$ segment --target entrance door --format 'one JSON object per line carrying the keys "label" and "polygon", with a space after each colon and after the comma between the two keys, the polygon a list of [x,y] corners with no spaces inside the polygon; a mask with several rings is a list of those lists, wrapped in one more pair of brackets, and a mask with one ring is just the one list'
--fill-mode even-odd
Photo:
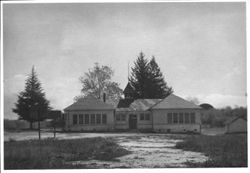
{"label": "entrance door", "polygon": [[130,114],[129,117],[129,128],[132,129],[137,129],[137,115],[135,114]]}

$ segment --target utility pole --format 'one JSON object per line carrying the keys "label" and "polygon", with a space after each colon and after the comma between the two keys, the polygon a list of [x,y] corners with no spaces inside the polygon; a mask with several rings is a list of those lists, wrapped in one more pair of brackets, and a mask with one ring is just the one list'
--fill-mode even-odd
{"label": "utility pole", "polygon": [[39,108],[38,109],[38,128],[39,140],[41,139],[40,125],[40,121]]}

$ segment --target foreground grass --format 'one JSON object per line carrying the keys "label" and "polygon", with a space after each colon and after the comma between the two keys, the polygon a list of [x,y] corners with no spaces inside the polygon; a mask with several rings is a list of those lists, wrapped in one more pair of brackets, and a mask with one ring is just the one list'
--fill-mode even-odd
{"label": "foreground grass", "polygon": [[78,165],[74,165],[66,164],[67,161],[88,160],[92,159],[101,160],[113,160],[117,157],[125,155],[131,153],[120,146],[110,139],[108,138],[99,138],[92,138],[64,140],[57,140],[49,139],[38,141],[40,140],[20,141],[12,141],[4,143],[4,169],[55,169],[78,168],[84,168]]}
{"label": "foreground grass", "polygon": [[187,162],[188,166],[193,167],[247,167],[247,135],[245,134],[236,134],[232,135],[209,136],[199,135],[194,135],[185,137],[183,142],[180,142],[176,144],[176,148],[191,151],[202,152],[206,154],[209,158],[209,160],[204,163],[197,163]]}

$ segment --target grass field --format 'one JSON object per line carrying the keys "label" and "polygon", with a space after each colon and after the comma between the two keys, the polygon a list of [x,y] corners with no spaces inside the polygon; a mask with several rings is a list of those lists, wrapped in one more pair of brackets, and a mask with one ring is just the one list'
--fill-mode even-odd
{"label": "grass field", "polygon": [[110,139],[97,137],[99,138],[71,139],[73,140],[57,140],[49,139],[38,141],[39,140],[19,141],[12,141],[4,143],[4,169],[56,169],[79,168],[83,168],[76,165],[65,164],[68,161],[87,160],[91,159],[102,160],[113,160],[117,157],[125,155],[131,153],[120,146]]}
{"label": "grass field", "polygon": [[191,151],[201,152],[206,154],[210,159],[207,161],[203,163],[196,163],[188,162],[187,164],[191,167],[247,167],[247,135],[245,134],[231,134],[229,135],[207,136],[203,135],[199,135],[187,136],[185,137],[183,142],[179,142],[176,144],[176,148]]}

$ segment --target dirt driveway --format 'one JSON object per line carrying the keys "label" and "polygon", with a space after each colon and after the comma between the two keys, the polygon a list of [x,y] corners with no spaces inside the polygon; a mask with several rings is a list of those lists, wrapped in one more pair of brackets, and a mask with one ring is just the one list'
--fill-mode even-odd
{"label": "dirt driveway", "polygon": [[192,162],[205,162],[208,158],[204,154],[196,152],[185,151],[178,149],[174,148],[175,144],[180,140],[171,139],[170,135],[150,134],[145,135],[127,136],[116,137],[114,138],[120,145],[129,150],[133,152],[131,154],[117,158],[116,161],[101,161],[97,160],[83,161],[79,161],[71,162],[71,164],[80,164],[85,166],[88,168],[158,168],[181,167],[187,167],[186,163],[187,161]]}
{"label": "dirt driveway", "polygon": [[[86,138],[95,137],[106,137],[111,138],[119,144],[133,153],[120,157],[115,160],[117,161],[101,161],[97,160],[81,161],[77,161],[67,163],[69,164],[80,164],[87,168],[156,168],[179,167],[186,167],[188,166],[184,163],[188,161],[193,162],[205,162],[208,158],[204,154],[196,152],[184,151],[183,150],[174,148],[174,147],[179,140],[173,139],[172,135],[168,134],[142,133],[57,133],[57,138],[60,139]],[[37,132],[4,132],[4,140],[7,141],[11,139],[18,140],[37,139]],[[42,133],[42,138],[53,137],[53,133]]]}

